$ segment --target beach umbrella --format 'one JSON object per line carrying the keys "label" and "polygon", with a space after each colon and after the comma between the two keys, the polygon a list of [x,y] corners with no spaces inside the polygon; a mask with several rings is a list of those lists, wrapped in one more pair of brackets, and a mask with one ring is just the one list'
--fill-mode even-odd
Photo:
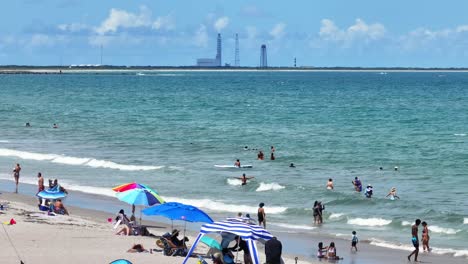
{"label": "beach umbrella", "polygon": [[145,209],[141,212],[146,215],[158,216],[162,216],[167,218],[171,220],[180,220],[184,221],[184,235],[185,237],[186,226],[186,222],[200,222],[211,223],[214,221],[206,213],[194,206],[175,202],[169,202],[157,206],[153,206]]}
{"label": "beach umbrella", "polygon": [[58,199],[64,198],[68,195],[64,192],[59,190],[61,189],[59,188],[55,188],[53,189],[47,189],[42,191],[38,193],[37,194],[38,197],[45,199],[53,200]]}
{"label": "beach umbrella", "polygon": [[156,193],[152,191],[145,189],[133,189],[128,191],[120,192],[116,193],[116,197],[120,200],[127,203],[134,205],[149,206],[157,204],[161,204],[165,201]]}
{"label": "beach umbrella", "polygon": [[[150,188],[146,185],[134,182],[130,182],[132,183],[126,183],[112,188],[113,191],[118,192],[123,192],[136,189],[145,189],[147,190],[155,196],[159,197],[160,199],[161,200],[162,200],[157,193],[157,192]],[[132,216],[135,212],[135,206],[133,203],[132,208]]]}
{"label": "beach umbrella", "polygon": [[211,248],[214,248],[219,250],[222,251],[222,248],[219,242],[215,240],[215,239],[208,236],[204,236],[200,239],[200,243],[201,242],[205,244]]}
{"label": "beach umbrella", "polygon": [[110,264],[131,264],[133,263],[125,259],[117,259],[119,260],[115,260],[109,263]]}
{"label": "beach umbrella", "polygon": [[144,215],[153,215],[153,216],[157,215],[162,216],[168,218],[172,220],[179,220],[191,222],[199,222],[212,223],[213,221],[210,216],[209,216],[204,212],[196,207],[189,205],[184,204],[175,202],[170,202],[159,205],[147,208],[142,211]]}
{"label": "beach umbrella", "polygon": [[[148,206],[165,203],[165,202],[156,192],[148,190],[149,189],[133,189],[128,191],[120,192],[116,193],[116,197],[120,200],[129,204],[133,205]],[[140,211],[140,225],[141,223],[141,209]]]}

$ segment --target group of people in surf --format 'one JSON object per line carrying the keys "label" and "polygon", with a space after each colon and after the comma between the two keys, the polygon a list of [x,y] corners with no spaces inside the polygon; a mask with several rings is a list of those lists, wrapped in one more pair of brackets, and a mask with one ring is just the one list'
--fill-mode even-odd
{"label": "group of people in surf", "polygon": [[[362,192],[362,184],[361,180],[357,177],[355,177],[355,178],[352,182],[356,192]],[[399,196],[396,195],[397,191],[396,187],[392,187],[386,197],[390,197],[391,200],[398,199],[399,199]],[[368,184],[365,190],[364,194],[367,198],[371,198],[373,194],[373,186],[370,184]],[[329,184],[328,182],[327,187],[328,189]],[[330,181],[332,179],[329,179],[329,183]]]}

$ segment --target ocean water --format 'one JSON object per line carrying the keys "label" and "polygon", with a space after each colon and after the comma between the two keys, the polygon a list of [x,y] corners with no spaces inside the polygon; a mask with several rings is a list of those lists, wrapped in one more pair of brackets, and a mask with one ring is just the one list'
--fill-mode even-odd
{"label": "ocean water", "polygon": [[[447,253],[468,257],[468,135],[468,73],[409,72],[381,74],[369,72],[147,72],[143,75],[133,72],[127,73],[42,75],[0,75],[0,179],[12,179],[11,170],[16,162],[23,164],[21,182],[35,183],[35,176],[39,170],[48,178],[59,178],[65,187],[86,192],[112,196],[111,187],[126,182],[135,181],[147,184],[156,190],[168,201],[178,201],[198,206],[217,218],[232,216],[239,212],[256,214],[258,204],[264,201],[269,229],[297,233],[318,233],[350,239],[352,230],[356,230],[360,238],[384,247],[410,248],[410,226],[417,217],[428,222],[431,233],[431,245],[436,253]],[[374,187],[374,198],[368,199],[354,191],[351,182],[356,175]],[[313,226],[312,207],[315,200],[322,200],[326,207],[323,226]],[[237,158],[244,164],[253,164],[253,169],[221,169],[213,165],[232,165]],[[244,187],[233,177],[239,177],[243,173],[256,178]],[[395,186],[401,199],[392,201],[384,197]],[[328,178],[334,178],[335,190],[331,191],[324,189]],[[276,149],[276,161],[268,160],[272,144]],[[263,150],[267,159],[256,161],[257,149]],[[52,123],[58,123],[59,129],[52,129]],[[28,121],[33,127],[24,127]],[[297,168],[288,168],[293,162]]]}

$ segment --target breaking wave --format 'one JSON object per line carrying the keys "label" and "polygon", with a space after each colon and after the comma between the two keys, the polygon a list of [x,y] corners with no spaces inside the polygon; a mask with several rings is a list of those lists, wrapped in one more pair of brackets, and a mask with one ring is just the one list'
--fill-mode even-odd
{"label": "breaking wave", "polygon": [[77,166],[86,166],[96,168],[102,168],[115,169],[125,171],[140,171],[157,170],[162,168],[165,166],[154,166],[132,165],[121,164],[110,161],[94,159],[95,158],[86,158],[72,157],[63,155],[51,154],[46,154],[21,151],[1,148],[0,151],[0,156],[7,157],[15,157],[27,160],[46,161],[61,164]]}
{"label": "breaking wave", "polygon": [[380,218],[350,218],[352,219],[348,219],[347,223],[351,225],[368,226],[372,226],[370,227],[377,226],[383,226],[388,225],[393,221]]}
{"label": "breaking wave", "polygon": [[259,187],[255,190],[258,192],[267,191],[274,190],[272,191],[280,190],[285,188],[285,186],[283,186],[277,183],[267,183],[261,182]]}

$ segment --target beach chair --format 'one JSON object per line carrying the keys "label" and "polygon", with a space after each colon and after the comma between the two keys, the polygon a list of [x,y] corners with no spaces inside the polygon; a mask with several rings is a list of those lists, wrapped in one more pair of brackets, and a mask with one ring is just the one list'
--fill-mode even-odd
{"label": "beach chair", "polygon": [[163,254],[166,256],[186,256],[187,252],[187,248],[183,246],[178,246],[173,243],[170,239],[170,234],[166,233],[157,241],[156,242],[157,245],[163,249]]}

